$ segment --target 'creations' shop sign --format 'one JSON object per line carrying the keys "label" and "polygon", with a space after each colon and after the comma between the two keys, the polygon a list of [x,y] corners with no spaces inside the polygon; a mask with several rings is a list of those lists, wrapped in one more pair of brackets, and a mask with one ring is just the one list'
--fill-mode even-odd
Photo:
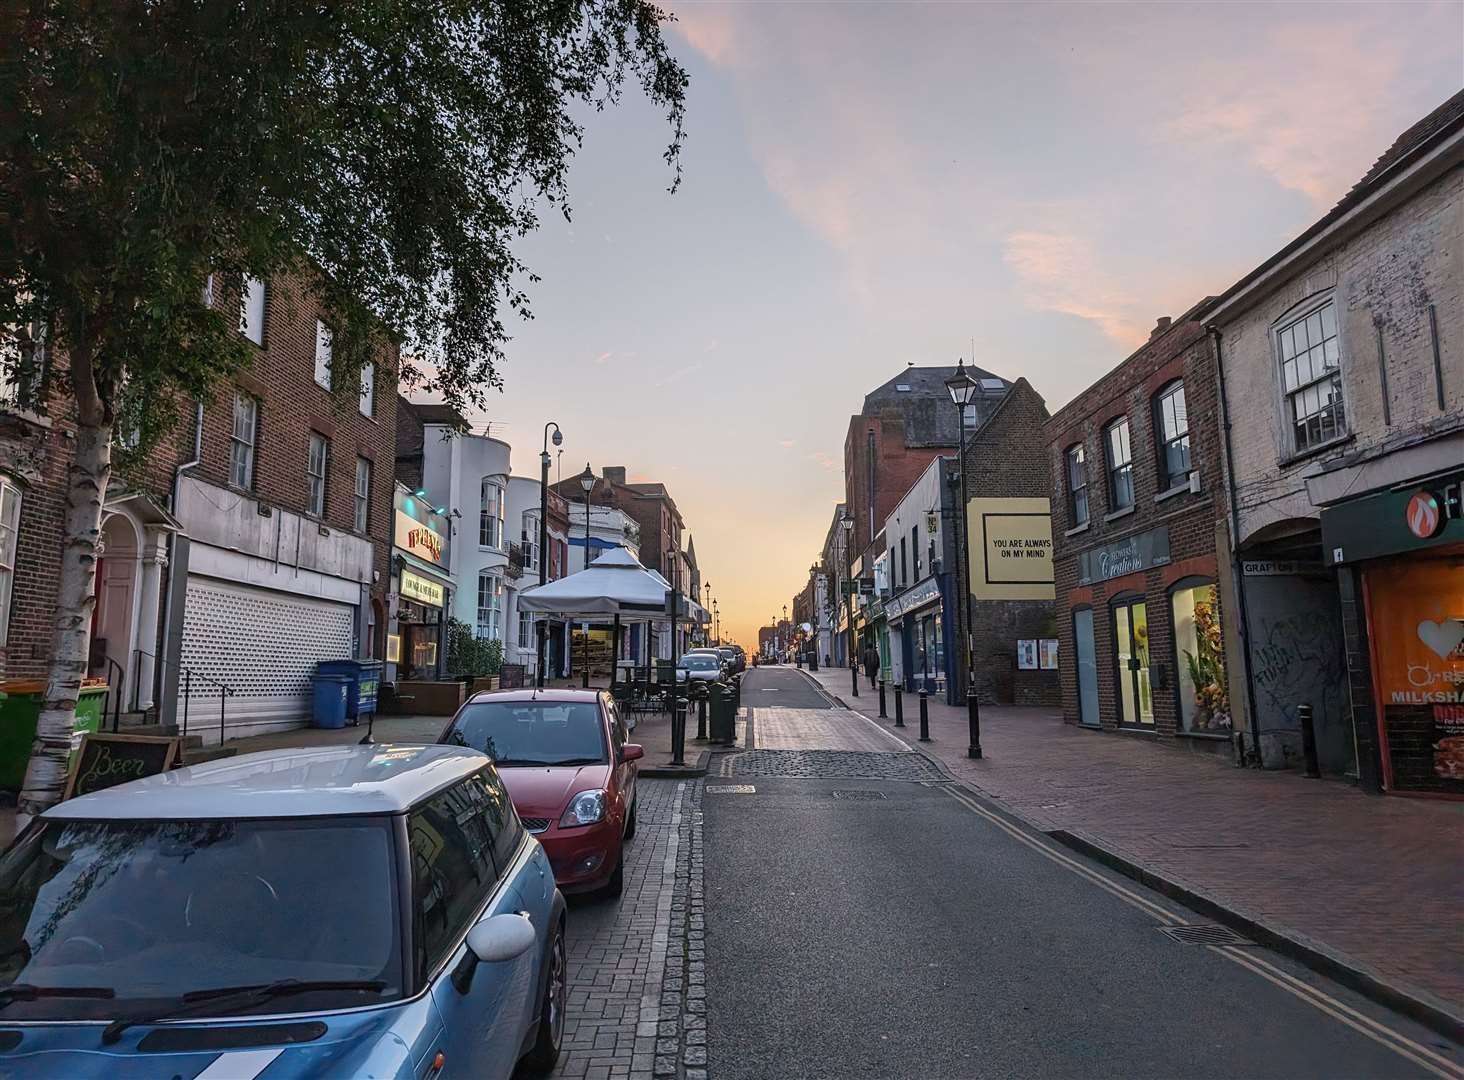
{"label": "'creations' shop sign", "polygon": [[1084,551],[1079,556],[1079,584],[1084,585],[1113,579],[1170,563],[1170,545],[1167,527],[1162,526],[1143,533],[1134,535],[1117,542]]}

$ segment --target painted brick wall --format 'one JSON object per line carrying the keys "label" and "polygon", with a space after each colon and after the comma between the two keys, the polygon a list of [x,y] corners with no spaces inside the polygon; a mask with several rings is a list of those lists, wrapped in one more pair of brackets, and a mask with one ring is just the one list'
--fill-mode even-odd
{"label": "painted brick wall", "polygon": [[[1148,615],[1155,726],[1160,735],[1175,735],[1179,724],[1177,685],[1179,660],[1173,639],[1169,590],[1176,582],[1193,577],[1217,580],[1216,522],[1224,516],[1217,386],[1211,340],[1197,321],[1173,324],[1061,409],[1045,424],[1045,466],[1053,499],[1054,561],[1062,707],[1066,721],[1078,724],[1080,716],[1073,610],[1086,606],[1093,608],[1100,720],[1106,729],[1116,729],[1119,714],[1115,676],[1112,601],[1121,595],[1143,597]],[[1176,379],[1183,379],[1189,420],[1191,467],[1199,473],[1200,492],[1161,493],[1160,441],[1152,407],[1156,394]],[[1161,526],[1169,530],[1170,564],[1087,586],[1079,585],[1079,554]],[[1135,499],[1133,511],[1114,516],[1106,476],[1104,429],[1121,415],[1129,418]],[[1084,446],[1089,478],[1089,525],[1077,528],[1072,517],[1065,467],[1066,450],[1079,442]]]}

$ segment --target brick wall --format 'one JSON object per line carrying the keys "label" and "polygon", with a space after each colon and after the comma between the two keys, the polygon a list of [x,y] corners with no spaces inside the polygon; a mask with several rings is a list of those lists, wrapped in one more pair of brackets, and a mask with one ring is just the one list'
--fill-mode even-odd
{"label": "brick wall", "polygon": [[[1177,582],[1195,577],[1217,582],[1216,524],[1224,515],[1217,385],[1212,344],[1199,322],[1192,320],[1171,325],[1060,410],[1045,425],[1044,463],[1053,497],[1054,568],[1056,584],[1055,620],[1060,646],[1061,699],[1065,720],[1078,724],[1080,713],[1073,612],[1085,606],[1093,609],[1099,716],[1104,729],[1117,729],[1119,712],[1115,667],[1113,602],[1117,597],[1144,599],[1147,615],[1155,729],[1162,735],[1173,736],[1179,727],[1178,683],[1180,658],[1174,644],[1170,591]],[[1183,379],[1189,424],[1191,469],[1198,473],[1200,492],[1161,490],[1161,441],[1154,413],[1154,397],[1176,379]],[[1169,531],[1170,563],[1090,585],[1079,585],[1079,556],[1162,526]],[[1104,431],[1121,415],[1128,417],[1135,500],[1131,512],[1115,511],[1107,479]],[[1066,451],[1075,444],[1083,445],[1088,469],[1089,520],[1086,527],[1075,524],[1066,474]]]}
{"label": "brick wall", "polygon": [[394,478],[411,491],[419,490],[423,484],[424,451],[424,425],[413,406],[404,396],[398,395],[396,405]]}
{"label": "brick wall", "polygon": [[[856,553],[868,549],[884,522],[933,459],[951,451],[952,447],[907,447],[904,417],[896,413],[883,417],[857,415],[850,418],[845,445],[845,500],[855,518],[853,549]],[[869,434],[874,436],[874,524],[870,529],[869,454]],[[955,407],[947,402],[947,407],[954,413]]]}

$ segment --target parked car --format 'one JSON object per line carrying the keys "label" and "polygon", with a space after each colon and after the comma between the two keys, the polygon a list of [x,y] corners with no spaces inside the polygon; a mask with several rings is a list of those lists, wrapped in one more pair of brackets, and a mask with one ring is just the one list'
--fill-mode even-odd
{"label": "parked car", "polygon": [[718,650],[728,665],[729,672],[735,674],[745,669],[745,660],[742,655],[741,650],[733,646],[721,646]]}
{"label": "parked car", "polygon": [[643,747],[630,742],[625,722],[608,692],[594,690],[523,690],[478,693],[460,708],[438,741],[468,747],[491,755],[526,828],[535,835],[549,856],[559,888],[567,892],[599,891],[618,896],[623,888],[623,843],[633,838],[636,830],[636,780]]}
{"label": "parked car", "polygon": [[716,682],[724,676],[724,663],[716,653],[695,652],[686,654],[678,663],[679,671],[684,677],[678,681]]}
{"label": "parked car", "polygon": [[348,745],[272,751],[218,760],[123,784],[61,803],[38,818],[0,858],[0,1074],[8,1078],[175,1078],[268,1076],[272,1078],[508,1078],[519,1062],[547,1072],[558,1059],[566,1004],[565,907],[542,848],[522,827],[493,763],[478,751],[446,746]]}

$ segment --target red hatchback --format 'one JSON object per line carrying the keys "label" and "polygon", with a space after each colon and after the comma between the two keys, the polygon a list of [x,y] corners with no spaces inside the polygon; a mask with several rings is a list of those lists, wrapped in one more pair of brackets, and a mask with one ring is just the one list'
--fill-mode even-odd
{"label": "red hatchback", "polygon": [[492,756],[525,827],[539,839],[550,859],[559,888],[566,893],[600,890],[616,896],[623,890],[622,844],[634,836],[636,825],[635,781],[643,748],[628,741],[628,730],[608,692],[589,690],[526,690],[478,693],[461,707],[438,742],[475,748]]}

